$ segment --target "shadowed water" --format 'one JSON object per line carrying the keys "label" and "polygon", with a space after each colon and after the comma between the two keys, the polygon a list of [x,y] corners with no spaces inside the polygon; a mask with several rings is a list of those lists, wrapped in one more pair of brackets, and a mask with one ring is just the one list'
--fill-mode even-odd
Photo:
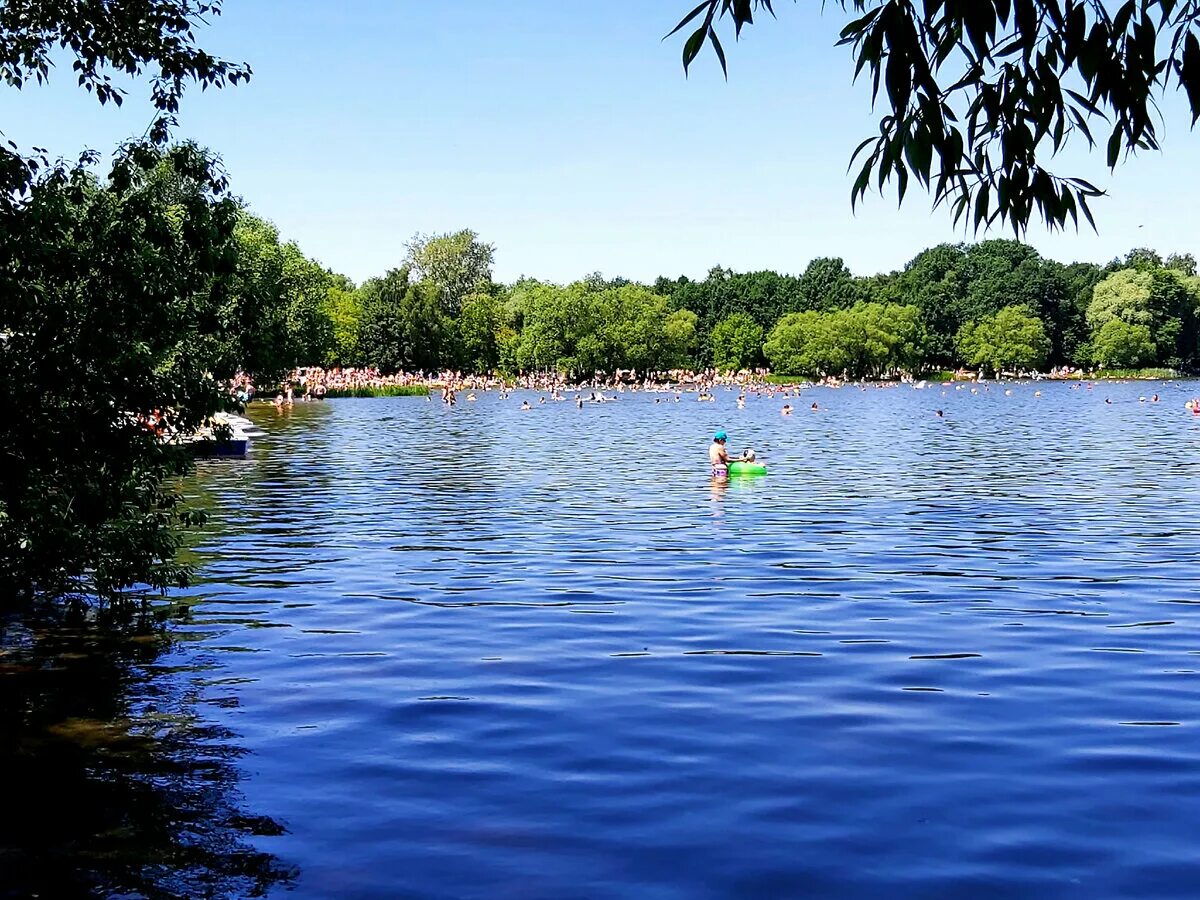
{"label": "shadowed water", "polygon": [[[1200,888],[1200,589],[1199,420],[1182,407],[1196,385],[1103,385],[1089,390],[1054,384],[966,389],[809,389],[785,419],[778,400],[754,399],[740,412],[725,392],[715,404],[639,392],[605,405],[536,404],[528,413],[490,393],[453,410],[415,398],[332,401],[251,413],[269,432],[245,462],[206,464],[191,488],[215,519],[199,550],[204,582],[185,596],[192,616],[176,633],[220,670],[204,688],[210,721],[237,734],[246,806],[287,826],[254,846],[299,869],[292,897],[787,897],[1192,898]],[[769,464],[769,476],[711,485],[704,450],[717,426]]]}

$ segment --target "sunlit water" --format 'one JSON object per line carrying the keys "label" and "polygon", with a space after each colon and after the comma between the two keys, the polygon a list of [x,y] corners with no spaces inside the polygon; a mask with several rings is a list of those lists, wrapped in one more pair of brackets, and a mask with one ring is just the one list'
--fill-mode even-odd
{"label": "sunlit water", "polygon": [[[253,844],[296,870],[294,897],[487,897],[1192,898],[1200,895],[1200,495],[1200,420],[1183,408],[1197,385],[1098,385],[1093,391],[1055,384],[979,388],[808,389],[784,419],[781,400],[753,399],[740,411],[726,392],[713,404],[637,392],[605,405],[537,404],[528,413],[490,393],[452,410],[418,398],[328,401],[252,412],[268,432],[247,461],[206,463],[189,489],[214,517],[198,551],[204,580],[184,597],[194,605],[170,659],[199,685],[207,719],[238,736],[245,808],[287,828]],[[753,446],[771,474],[714,488],[705,453],[715,427],[729,431],[731,451]]]}

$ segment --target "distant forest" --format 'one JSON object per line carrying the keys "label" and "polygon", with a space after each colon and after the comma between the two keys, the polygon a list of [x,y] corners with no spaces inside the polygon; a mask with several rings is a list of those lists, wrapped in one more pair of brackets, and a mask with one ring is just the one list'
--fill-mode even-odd
{"label": "distant forest", "polygon": [[471,231],[413,238],[397,268],[357,286],[306,258],[294,244],[282,244],[273,225],[243,212],[237,229],[239,289],[273,299],[264,306],[256,343],[264,370],[281,371],[298,365],[370,366],[389,371],[521,372],[555,370],[574,375],[636,370],[771,368],[776,374],[868,378],[968,367],[994,372],[1041,370],[1060,365],[1104,369],[1152,367],[1194,371],[1200,363],[1200,280],[1193,256],[1136,249],[1106,265],[1050,261],[1026,244],[1011,240],[939,245],[923,251],[901,270],[883,275],[855,276],[839,258],[814,258],[799,275],[712,268],[704,280],[661,277],[649,285],[593,274],[565,286],[526,278],[507,285],[492,281],[493,248]]}

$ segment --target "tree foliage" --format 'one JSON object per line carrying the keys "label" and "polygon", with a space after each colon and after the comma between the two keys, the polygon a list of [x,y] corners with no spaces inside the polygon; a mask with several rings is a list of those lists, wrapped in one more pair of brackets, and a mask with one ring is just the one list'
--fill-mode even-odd
{"label": "tree foliage", "polygon": [[[195,45],[195,29],[221,12],[221,0],[123,0],[116,2],[49,0],[8,0],[0,5],[0,79],[18,90],[31,81],[40,84],[48,79],[58,53],[72,59],[71,68],[79,84],[102,104],[121,104],[126,91],[112,81],[115,74],[133,78],[150,75],[150,100],[158,114],[148,133],[154,142],[163,142],[179,108],[181,97],[189,82],[208,89],[249,79],[251,67],[216,58]],[[0,203],[24,196],[37,172],[45,166],[44,158],[23,156],[13,144],[0,148]]]}
{"label": "tree foliage", "polygon": [[648,287],[621,280],[611,281],[590,277],[564,287],[530,280],[521,281],[511,289],[507,303],[511,319],[500,331],[513,333],[509,365],[520,370],[556,370],[583,377],[620,370],[654,371],[693,364],[690,355],[697,342],[695,313],[674,308],[669,300]]}
{"label": "tree foliage", "polygon": [[225,380],[239,368],[241,345],[241,302],[228,292],[236,260],[237,205],[224,194],[224,179],[209,156],[191,145],[164,151],[136,145],[119,156],[106,183],[99,183],[86,169],[55,166],[32,183],[26,204],[0,209],[0,413],[0,451],[5,457],[0,480],[0,579],[7,595],[73,590],[106,593],[140,582],[158,587],[180,583],[186,571],[174,561],[175,524],[185,518],[170,479],[188,468],[187,452],[157,439],[148,424],[159,410],[168,429],[187,433],[229,401]]}
{"label": "tree foliage", "polygon": [[[1095,227],[1089,203],[1103,192],[1083,178],[1060,176],[1047,167],[1048,160],[1073,141],[1102,145],[1110,169],[1128,154],[1159,148],[1159,101],[1170,88],[1184,91],[1193,125],[1200,116],[1200,5],[1196,0],[1129,0],[1113,4],[1087,0],[968,0],[917,3],[913,0],[837,0],[836,5],[851,18],[840,31],[840,41],[853,54],[855,78],[866,75],[874,101],[883,105],[878,136],[865,139],[854,152],[850,165],[859,167],[851,192],[852,203],[892,183],[902,201],[912,179],[932,192],[935,206],[948,205],[955,219],[979,227],[1006,222],[1019,234],[1036,215],[1053,229],[1084,219]],[[730,20],[738,36],[758,12],[774,13],[773,0],[702,0],[671,32],[689,31],[682,50],[685,70],[708,42],[724,71],[728,66],[717,27],[722,19]]]}
{"label": "tree foliage", "polygon": [[1156,355],[1156,349],[1149,326],[1133,324],[1114,317],[1103,324],[1093,337],[1090,351],[1092,361],[1103,368],[1132,368],[1152,364]]}
{"label": "tree foliage", "polygon": [[1044,365],[1051,348],[1043,323],[1028,307],[1015,305],[1005,307],[994,314],[965,324],[958,334],[959,353],[968,365],[981,366],[996,375],[1007,371],[1027,371],[1036,370]]}
{"label": "tree foliage", "polygon": [[763,329],[751,316],[745,313],[733,313],[715,326],[712,333],[712,348],[713,366],[719,371],[739,371],[757,366],[762,359]]}
{"label": "tree foliage", "polygon": [[457,315],[466,295],[485,290],[490,286],[495,245],[482,242],[474,231],[466,229],[454,233],[434,235],[416,234],[406,245],[407,255],[405,261],[411,271],[415,281],[425,281],[437,289],[443,309],[450,315]]}
{"label": "tree foliage", "polygon": [[236,229],[237,263],[231,294],[238,299],[242,341],[242,364],[246,371],[270,383],[294,367],[353,358],[357,353],[358,302],[345,281],[305,256],[294,242],[282,243],[276,226],[243,210]]}
{"label": "tree foliage", "polygon": [[360,350],[365,360],[387,372],[404,371],[433,371],[456,357],[456,339],[454,321],[443,312],[440,301],[440,290],[430,282],[411,282],[411,270],[406,266],[390,271],[382,278],[368,280],[361,289],[362,318],[359,329]]}
{"label": "tree foliage", "polygon": [[1194,364],[1197,359],[1197,305],[1200,286],[1195,278],[1174,270],[1145,266],[1118,270],[1096,284],[1086,315],[1091,329],[1097,333],[1110,321],[1119,320],[1131,325],[1144,326],[1152,336],[1155,346],[1154,363],[1162,365],[1177,366]]}
{"label": "tree foliage", "polygon": [[873,378],[916,369],[923,359],[923,334],[918,307],[909,305],[859,302],[850,308],[829,312],[807,311],[784,316],[770,333],[763,349],[773,372],[817,376],[846,374],[855,378]]}

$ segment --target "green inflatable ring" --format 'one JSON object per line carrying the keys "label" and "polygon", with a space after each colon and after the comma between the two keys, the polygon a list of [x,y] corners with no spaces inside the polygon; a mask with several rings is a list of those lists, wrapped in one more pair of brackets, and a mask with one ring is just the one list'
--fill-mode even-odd
{"label": "green inflatable ring", "polygon": [[728,466],[729,475],[764,475],[768,472],[764,464],[756,462],[731,461]]}

